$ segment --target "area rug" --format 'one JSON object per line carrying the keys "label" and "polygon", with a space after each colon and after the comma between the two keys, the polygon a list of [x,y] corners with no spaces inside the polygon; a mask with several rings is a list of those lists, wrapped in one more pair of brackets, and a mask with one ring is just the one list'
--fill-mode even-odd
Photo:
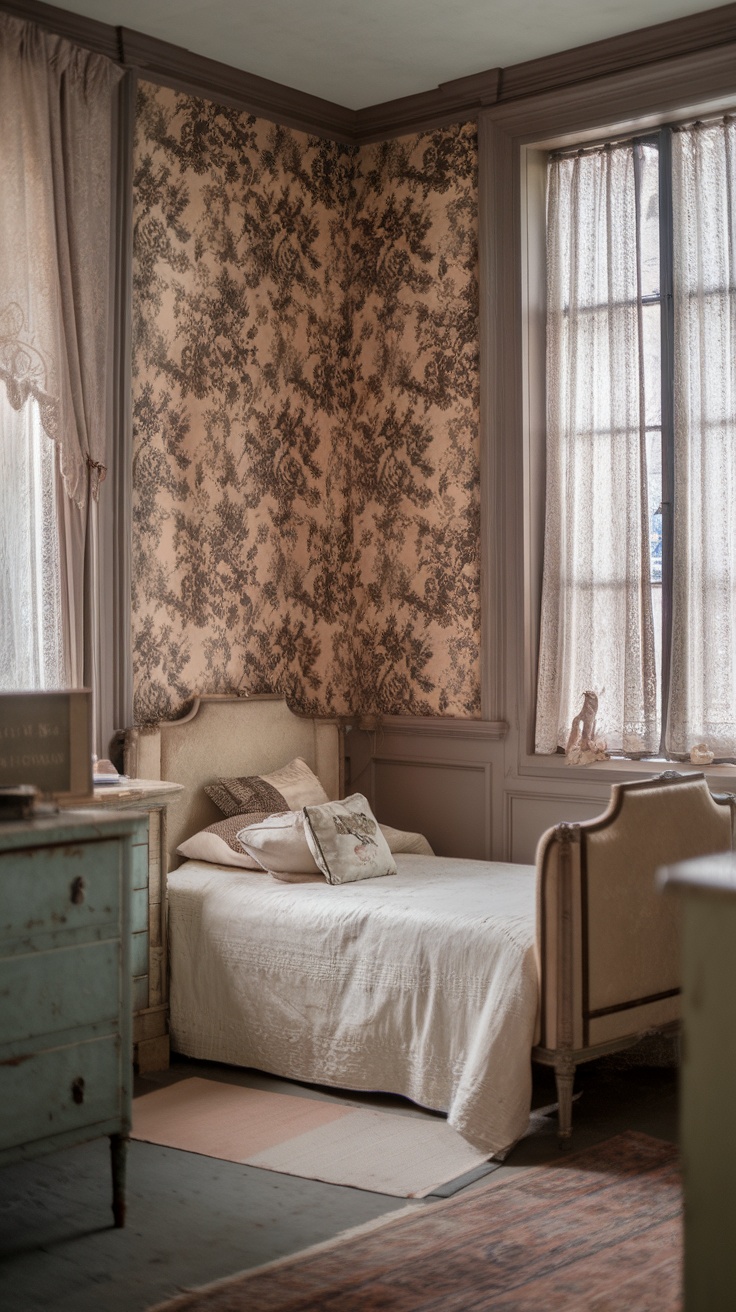
{"label": "area rug", "polygon": [[160,1304],[153,1312],[408,1312],[662,1312],[681,1312],[681,1195],[676,1146],[639,1133],[625,1133],[582,1153],[558,1156],[552,1163],[500,1180],[496,1177],[449,1201],[412,1207],[327,1243]]}
{"label": "area rug", "polygon": [[349,1104],[265,1091],[195,1077],[177,1082],[134,1099],[132,1138],[283,1173],[400,1197],[421,1197],[487,1163],[487,1156],[474,1150],[441,1117],[408,1115],[358,1108]]}

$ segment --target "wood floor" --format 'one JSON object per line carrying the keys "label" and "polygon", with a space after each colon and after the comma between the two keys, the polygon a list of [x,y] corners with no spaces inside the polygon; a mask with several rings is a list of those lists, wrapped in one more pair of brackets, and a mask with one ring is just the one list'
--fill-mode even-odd
{"label": "wood floor", "polygon": [[[404,1200],[295,1178],[133,1141],[130,1145],[128,1171],[128,1220],[125,1230],[112,1229],[107,1142],[99,1141],[0,1170],[0,1306],[8,1312],[141,1312],[166,1296],[295,1251],[406,1205]],[[576,1087],[582,1095],[575,1105],[574,1148],[585,1148],[629,1127],[672,1141],[677,1133],[677,1076],[672,1068],[630,1065],[625,1057],[602,1060],[580,1070]],[[494,1170],[509,1174],[540,1163],[558,1152],[553,1116],[548,1118]],[[155,1084],[214,1069],[202,1063],[176,1062],[168,1074],[139,1082],[139,1092],[149,1091]],[[555,1089],[548,1072],[538,1071],[534,1103],[540,1107],[553,1101]],[[243,1071],[234,1078],[297,1093],[299,1087]],[[304,1089],[303,1096],[319,1096],[318,1090]]]}

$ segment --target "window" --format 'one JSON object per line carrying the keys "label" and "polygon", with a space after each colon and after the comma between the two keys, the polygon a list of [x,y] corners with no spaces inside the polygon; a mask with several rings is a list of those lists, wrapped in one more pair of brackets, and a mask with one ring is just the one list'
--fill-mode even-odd
{"label": "window", "polygon": [[554,153],[549,158],[547,188],[547,486],[535,749],[543,754],[563,749],[587,689],[598,695],[598,728],[613,753],[686,757],[693,745],[704,741],[719,759],[736,757],[736,124],[728,117],[621,141]]}

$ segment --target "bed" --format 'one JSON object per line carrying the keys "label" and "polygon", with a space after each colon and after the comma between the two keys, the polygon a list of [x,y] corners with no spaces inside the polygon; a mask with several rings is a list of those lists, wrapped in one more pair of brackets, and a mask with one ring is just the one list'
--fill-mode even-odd
{"label": "bed", "polygon": [[200,698],[186,719],[128,733],[126,770],[137,777],[168,779],[184,786],[168,817],[168,909],[172,1048],[188,1056],[256,1068],[285,1077],[353,1090],[382,1090],[447,1113],[448,1122],[479,1151],[500,1157],[524,1133],[529,1119],[532,1059],[552,1065],[557,1079],[560,1134],[570,1135],[574,1071],[578,1063],[636,1042],[643,1034],[675,1028],[679,1020],[679,957],[677,908],[656,891],[654,870],[677,859],[733,847],[734,799],[712,796],[702,774],[676,774],[614,786],[609,807],[597,821],[559,825],[542,836],[534,867],[397,852],[396,875],[340,885],[283,883],[267,874],[177,856],[178,845],[222,816],[203,790],[222,776],[269,774],[296,756],[304,760],[332,799],[342,795],[340,726],[334,721],[296,717],[278,696],[245,698]]}

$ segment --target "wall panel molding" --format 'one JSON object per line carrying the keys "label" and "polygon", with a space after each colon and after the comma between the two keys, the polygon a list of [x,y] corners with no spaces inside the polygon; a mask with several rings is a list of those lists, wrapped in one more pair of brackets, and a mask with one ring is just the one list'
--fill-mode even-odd
{"label": "wall panel molding", "polygon": [[649,65],[700,52],[710,56],[736,41],[736,2],[517,65],[487,70],[449,81],[425,92],[354,110],[232,67],[124,27],[115,27],[36,0],[0,0],[0,9],[38,23],[49,30],[110,57],[154,81],[203,96],[290,127],[350,144],[366,143],[470,120],[490,104],[513,103],[547,92],[556,92],[615,74],[646,70]]}
{"label": "wall panel molding", "polygon": [[608,800],[608,789],[599,797],[575,793],[542,791],[532,793],[513,788],[506,790],[504,795],[503,836],[503,848],[506,860],[530,863],[534,861],[537,842],[547,828],[564,821],[572,822],[594,818],[605,810]]}
{"label": "wall panel molding", "polygon": [[408,715],[381,715],[377,731],[380,735],[386,733],[436,738],[440,739],[455,738],[474,741],[499,741],[504,739],[508,731],[508,724],[502,720],[467,720],[450,717],[419,717]]}
{"label": "wall panel molding", "polygon": [[[469,839],[470,849],[459,855],[471,855],[472,841],[476,837],[477,859],[490,859],[492,854],[492,767],[491,762],[450,759],[439,757],[419,758],[374,754],[370,763],[370,783],[371,795],[376,801],[376,810],[382,813],[379,776],[382,767],[409,773],[419,770],[434,773],[436,779],[443,773],[450,777],[443,783],[443,808],[431,807],[431,823],[422,823],[421,814],[425,801],[407,778],[400,794],[400,804],[410,818],[405,821],[401,814],[389,816],[388,822],[402,828],[415,828],[422,832],[426,829],[429,840],[433,841],[432,824],[436,831],[434,843],[441,846],[437,836],[447,829],[447,816],[461,816],[468,806],[468,775],[479,775],[482,779],[482,804],[480,814],[476,817],[471,815],[464,824],[463,836]],[[454,776],[456,780],[456,786],[449,782]],[[378,818],[385,822],[383,812]],[[417,821],[412,818],[417,815],[421,816]]]}

